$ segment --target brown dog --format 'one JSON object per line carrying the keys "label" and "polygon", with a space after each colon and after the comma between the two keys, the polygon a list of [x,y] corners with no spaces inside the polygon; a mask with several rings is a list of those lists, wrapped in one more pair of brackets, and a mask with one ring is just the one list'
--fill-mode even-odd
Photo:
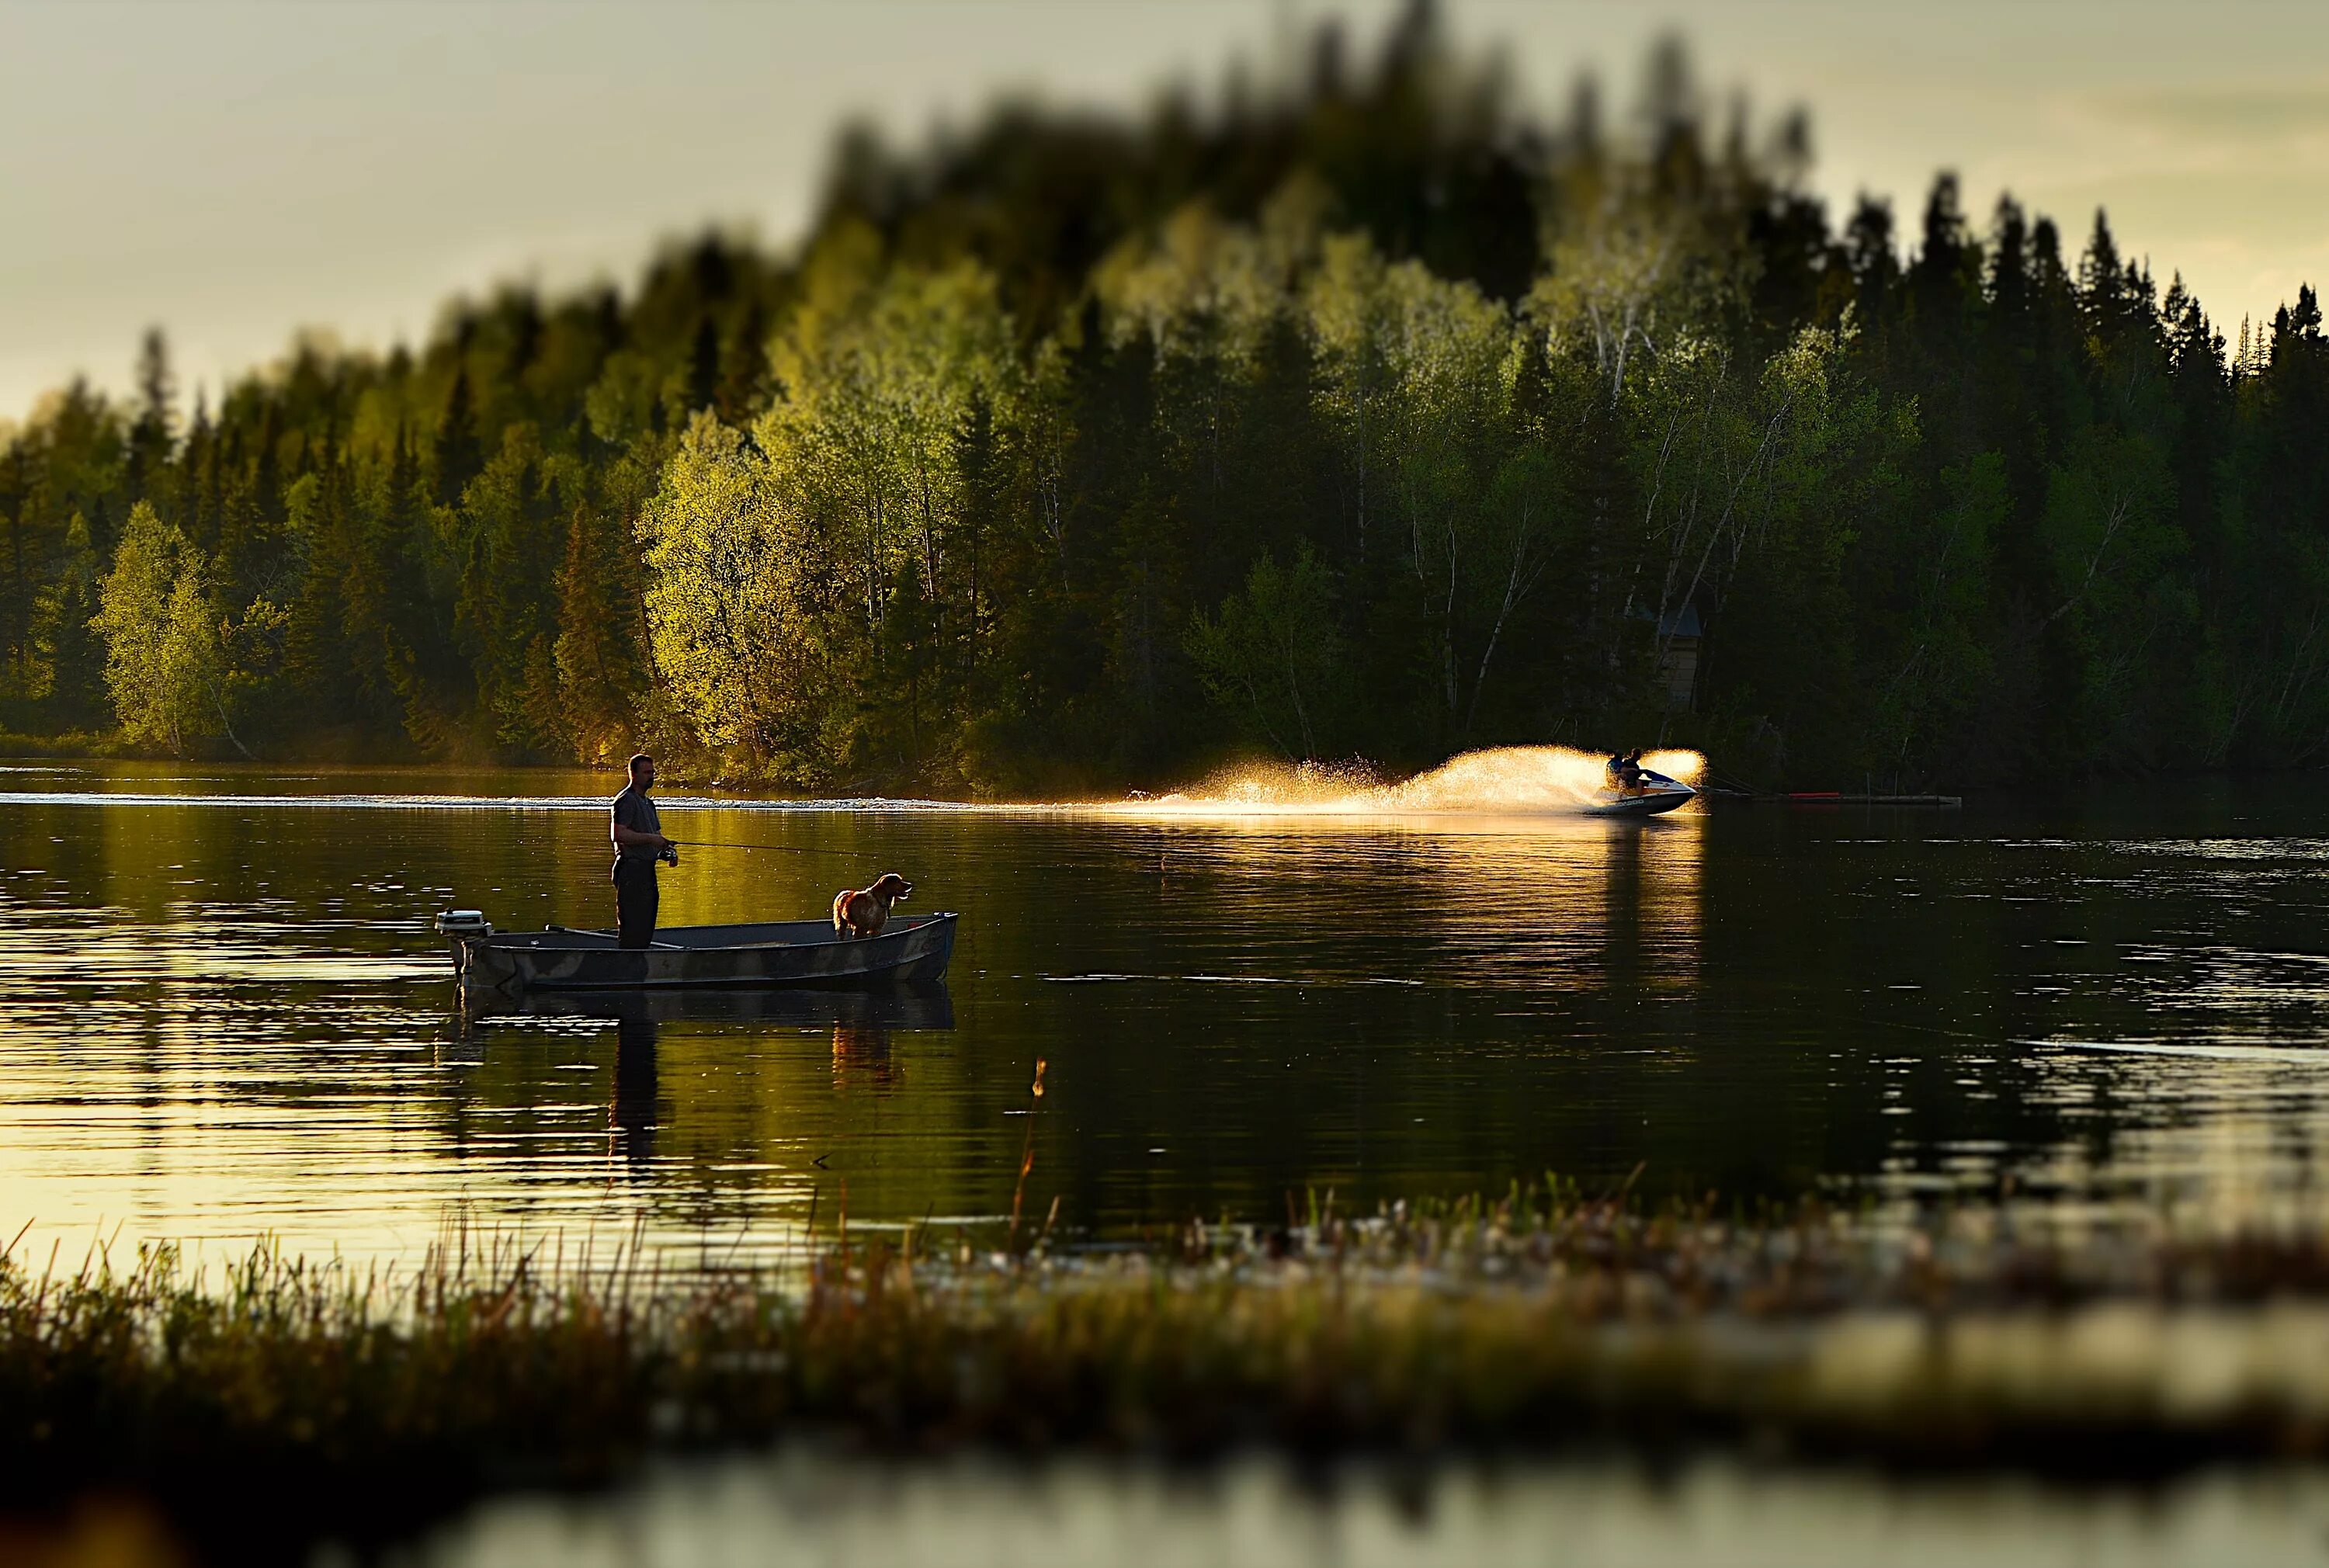
{"label": "brown dog", "polygon": [[844,890],[836,894],[833,906],[834,927],[838,936],[847,939],[877,937],[885,927],[891,906],[910,896],[913,887],[900,875],[886,872],[869,887],[860,890]]}

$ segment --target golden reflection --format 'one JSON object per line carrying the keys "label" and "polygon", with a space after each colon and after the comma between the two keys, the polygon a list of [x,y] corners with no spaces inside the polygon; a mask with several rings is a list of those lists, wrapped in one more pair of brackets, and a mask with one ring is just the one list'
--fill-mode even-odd
{"label": "golden reflection", "polygon": [[[2164,934],[2269,883],[2195,881],[2155,908],[2077,883],[2082,936],[2105,916],[2154,944],[2090,972],[2030,945],[2026,874],[1904,842],[1866,850],[1864,864],[1956,889],[1965,901],[1862,933],[1864,944],[1789,939],[1789,920],[1833,914],[1824,871],[1737,852],[1767,814],[1607,821],[1575,809],[1601,759],[1547,747],[1476,753],[1402,785],[1287,769],[1239,775],[1179,799],[1077,808],[816,809],[672,804],[688,853],[663,885],[673,924],[817,913],[837,887],[897,864],[966,919],[958,973],[986,1010],[963,1050],[918,1033],[955,1028],[948,994],[713,993],[633,999],[642,1011],[441,1026],[449,974],[426,915],[455,899],[486,905],[505,926],[606,923],[604,811],[523,804],[468,812],[378,803],[356,812],[258,804],[17,803],[0,834],[6,1092],[0,1102],[0,1239],[33,1218],[33,1244],[160,1235],[233,1248],[269,1233],[294,1247],[386,1255],[426,1244],[448,1203],[544,1233],[654,1218],[668,1238],[789,1224],[846,1171],[858,1214],[999,1213],[1016,1196],[1032,1231],[1052,1191],[1230,1191],[1284,1145],[1325,1171],[1345,1168],[1321,1090],[1431,1098],[1441,1086],[1369,1052],[1419,1042],[1480,1103],[1511,1102],[1508,1122],[1411,1135],[1410,1169],[1606,1133],[1621,1165],[1664,1133],[1615,1132],[1598,1106],[1628,1102],[1753,1122],[1755,1108],[1812,1106],[1821,1123],[1770,1159],[1819,1175],[1876,1174],[1902,1202],[2002,1188],[2060,1225],[2133,1208],[2214,1229],[2321,1223],[2329,1160],[2329,1061],[2319,1049],[2322,970],[2300,903],[2248,947],[2190,946]],[[1949,1086],[1853,1064],[1898,1036],[1956,1037],[1866,1000],[1886,965],[1963,994]],[[1251,1091],[1255,1061],[1287,1075],[1217,1138],[1224,1177],[1147,1166],[1148,1125],[1212,1135],[1222,1091]],[[1687,1079],[1627,1057],[1736,1043]],[[1074,1075],[1065,1101],[1024,1076],[1028,1053]],[[1668,1022],[1623,1008],[1691,996]],[[2309,840],[2271,873],[2300,887]],[[1648,758],[1661,773],[1698,775],[1688,754]],[[1763,1148],[1721,1156],[1759,1172]]]}
{"label": "golden reflection", "polygon": [[[2147,1040],[2058,1040],[2031,1046],[2021,1064],[2031,1076],[2024,1101],[2060,1120],[2066,1136],[2032,1158],[2016,1160],[2016,1186],[2031,1199],[2029,1217],[2070,1228],[2129,1204],[2164,1223],[2212,1234],[2246,1229],[2295,1234],[2319,1230],[2329,1219],[2321,1175],[2329,1163],[2329,1058],[2314,1047],[2281,1050],[2234,1042],[2198,1048]],[[2142,1105],[2148,1114],[2127,1119],[2122,1107]],[[2065,1201],[2065,1195],[2090,1195],[2086,1202]]]}
{"label": "golden reflection", "polygon": [[[1160,873],[1230,873],[1245,884],[1239,906],[1264,911],[1258,918],[1316,925],[1347,904],[1352,919],[1375,924],[1387,905],[1437,938],[1453,941],[1466,976],[1591,987],[1620,975],[1668,990],[1697,981],[1703,925],[1703,816],[1694,808],[1653,822],[1614,822],[1587,813],[1606,800],[1607,756],[1559,746],[1498,747],[1461,754],[1438,768],[1395,784],[1378,781],[1363,765],[1245,765],[1185,793],[1089,808],[1107,819],[1154,822],[1173,834],[1157,857]],[[1706,758],[1693,750],[1664,749],[1645,754],[1645,765],[1689,784],[1703,779]]]}
{"label": "golden reflection", "polygon": [[[1171,884],[1201,890],[1206,929],[1195,939],[1221,952],[1222,979],[1419,983],[1503,983],[1584,991],[1621,979],[1666,990],[1693,987],[1699,980],[1704,921],[1705,819],[1692,812],[1644,822],[1558,814],[1211,812],[1159,822],[1155,862]],[[1396,958],[1374,945],[1364,957],[1340,939],[1342,932],[1381,932],[1387,918],[1404,925],[1414,943]],[[1349,972],[1344,953],[1369,972]]]}
{"label": "golden reflection", "polygon": [[[1009,1562],[1032,1567],[1080,1559],[1072,1542],[1137,1542],[1124,1561],[1280,1564],[1291,1568],[1366,1563],[1678,1564],[1743,1562],[1789,1564],[2177,1563],[2316,1564],[2329,1488],[2318,1470],[2224,1465],[2150,1487],[2051,1488],[2013,1473],[1913,1479],[1843,1466],[1788,1468],[1764,1459],[1726,1455],[1652,1462],[1593,1456],[1478,1465],[1319,1467],[1250,1455],[1228,1460],[1199,1487],[1168,1466],[1131,1464],[1113,1456],[1022,1465],[962,1461],[901,1468],[803,1441],[778,1453],[660,1467],[636,1491],[550,1504],[532,1496],[493,1501],[436,1536],[429,1568],[484,1568],[575,1560],[578,1543],[611,1543],[599,1561],[751,1561],[779,1568],[844,1562]],[[2209,1366],[2245,1366],[2256,1346],[2229,1333],[2222,1343],[2192,1335]],[[2028,1357],[2045,1354],[2043,1320],[2013,1325],[1998,1350]],[[1914,1321],[1884,1320],[1869,1331],[1923,1331]],[[1030,1521],[1072,1521],[1045,1536]]]}
{"label": "golden reflection", "polygon": [[831,1055],[833,1084],[835,1090],[844,1090],[861,1083],[882,1094],[899,1088],[904,1078],[903,1069],[892,1060],[890,1030],[878,1024],[853,1024],[844,1022],[834,1025],[832,1036]]}

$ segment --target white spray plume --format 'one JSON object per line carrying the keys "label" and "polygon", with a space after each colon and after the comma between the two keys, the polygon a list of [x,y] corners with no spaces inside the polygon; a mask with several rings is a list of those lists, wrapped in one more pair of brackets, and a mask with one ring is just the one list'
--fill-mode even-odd
{"label": "white spray plume", "polygon": [[[1189,791],[1111,808],[1138,814],[1215,815],[1315,815],[1571,813],[1605,800],[1607,756],[1558,746],[1494,747],[1459,755],[1435,769],[1397,784],[1383,784],[1365,764],[1249,766],[1225,773]],[[1648,751],[1642,759],[1645,768],[1694,784],[1704,773],[1705,758],[1694,750]]]}

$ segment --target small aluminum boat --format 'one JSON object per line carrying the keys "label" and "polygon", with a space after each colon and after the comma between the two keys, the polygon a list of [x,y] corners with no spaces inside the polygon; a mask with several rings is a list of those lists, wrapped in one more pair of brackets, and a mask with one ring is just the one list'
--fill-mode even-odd
{"label": "small aluminum boat", "polygon": [[829,920],[661,928],[648,949],[621,950],[613,933],[552,926],[539,932],[496,933],[479,910],[453,910],[439,915],[436,925],[448,942],[457,975],[466,992],[581,991],[726,987],[732,988],[883,986],[942,979],[951,955],[957,917],[952,912],[894,917],[877,938],[838,939]]}
{"label": "small aluminum boat", "polygon": [[1596,803],[1586,808],[1589,814],[1608,817],[1643,817],[1657,815],[1675,810],[1696,797],[1697,790],[1673,778],[1645,769],[1639,787],[1621,789],[1613,787],[1599,791]]}

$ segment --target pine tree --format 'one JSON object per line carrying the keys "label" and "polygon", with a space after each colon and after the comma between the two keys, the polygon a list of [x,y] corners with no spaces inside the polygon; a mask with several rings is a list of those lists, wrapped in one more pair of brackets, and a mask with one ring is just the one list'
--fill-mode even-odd
{"label": "pine tree", "polygon": [[467,364],[457,369],[437,426],[434,446],[436,475],[435,494],[437,504],[449,508],[458,505],[467,484],[482,470],[484,464],[472,390]]}
{"label": "pine tree", "polygon": [[64,557],[56,580],[42,607],[40,630],[50,673],[45,708],[51,723],[65,732],[93,728],[107,719],[105,674],[106,647],[91,624],[99,611],[99,562],[86,521],[76,512],[67,532]]}
{"label": "pine tree", "polygon": [[554,654],[560,713],[565,737],[577,761],[610,762],[631,748],[649,683],[640,652],[641,615],[636,583],[636,557],[623,533],[593,507],[578,504],[570,514],[563,562],[557,578],[558,609]]}
{"label": "pine tree", "polygon": [[2296,336],[2309,341],[2319,340],[2323,320],[2323,313],[2314,288],[2309,285],[2300,285],[2296,304],[2288,315],[2289,327]]}
{"label": "pine tree", "polygon": [[[1171,775],[1259,734],[1252,703],[1212,702],[1184,630],[1249,592],[1255,562],[1314,560],[1359,703],[1287,749],[1346,744],[1401,767],[1476,741],[1600,737],[1655,724],[1766,778],[2329,756],[2329,352],[2313,286],[2224,343],[2188,286],[2122,253],[2103,214],[2075,258],[2051,220],[2004,198],[1978,238],[1944,174],[1907,236],[1872,194],[1834,221],[1806,193],[1801,131],[1713,126],[1678,50],[1659,55],[1636,136],[1605,135],[1590,91],[1571,126],[1542,125],[1452,52],[1427,7],[1368,52],[1322,29],[1310,77],[1209,117],[1183,99],[1141,119],[1017,110],[915,154],[853,139],[797,258],[712,237],[658,256],[635,289],[547,299],[516,287],[451,311],[429,341],[377,356],[298,341],[279,370],[193,396],[182,428],[165,340],[150,334],[127,397],[68,385],[0,444],[0,721],[61,728],[103,721],[100,665],[151,653],[108,689],[148,744],[195,746],[230,717],[265,711],[288,746],[328,723],[383,755],[608,756],[646,729],[788,783],[867,784],[915,767],[936,787],[1020,787]],[[1652,690],[1663,610],[1681,603],[1707,630],[1694,710],[1668,714]],[[151,703],[187,667],[208,669],[199,697]],[[1284,694],[1268,709],[1282,739],[1302,727]]]}
{"label": "pine tree", "polygon": [[158,502],[165,499],[176,433],[175,384],[164,333],[158,327],[148,330],[142,340],[136,377],[137,399],[129,437],[128,484],[133,492]]}
{"label": "pine tree", "polygon": [[721,381],[721,361],[719,332],[714,319],[707,313],[699,323],[693,341],[687,397],[687,413],[691,415],[717,408]]}

